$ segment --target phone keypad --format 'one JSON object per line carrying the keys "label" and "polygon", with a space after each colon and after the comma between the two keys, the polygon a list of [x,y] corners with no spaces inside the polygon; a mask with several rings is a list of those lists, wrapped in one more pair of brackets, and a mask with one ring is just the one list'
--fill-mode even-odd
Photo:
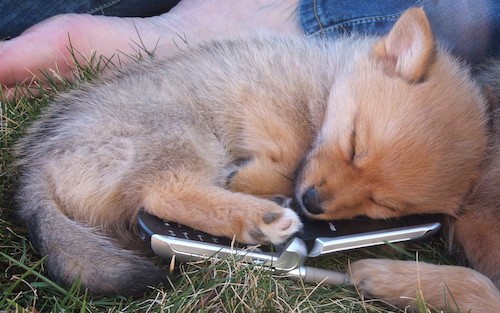
{"label": "phone keypad", "polygon": [[211,235],[174,222],[170,222],[164,221],[165,230],[167,235],[173,237],[184,239],[191,240],[208,243],[218,244],[220,245],[231,246],[232,240],[228,238],[216,236]]}

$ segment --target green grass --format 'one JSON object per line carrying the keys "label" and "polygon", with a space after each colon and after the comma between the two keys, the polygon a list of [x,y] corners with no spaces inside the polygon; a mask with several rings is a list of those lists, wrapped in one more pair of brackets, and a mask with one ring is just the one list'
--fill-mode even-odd
{"label": "green grass", "polygon": [[[13,159],[11,152],[14,143],[22,135],[26,128],[50,102],[51,98],[60,91],[72,87],[68,81],[52,77],[46,73],[47,84],[35,86],[31,91],[19,91],[15,100],[1,102],[0,155],[0,312],[354,312],[406,312],[376,300],[363,300],[352,287],[316,285],[306,285],[299,281],[292,281],[256,267],[244,265],[232,258],[218,261],[212,260],[187,264],[181,267],[179,277],[169,284],[153,288],[140,298],[107,297],[90,296],[77,281],[71,288],[63,288],[47,278],[42,259],[36,252],[27,238],[27,230],[16,223],[12,198],[16,182],[16,173],[10,165]],[[339,253],[311,261],[311,265],[338,270],[344,270],[349,261],[369,257],[383,257],[409,259],[416,258],[417,250],[419,260],[450,264],[455,262],[446,256],[443,242],[435,240],[430,243],[419,243],[404,251],[396,246],[389,246]],[[83,65],[78,64],[75,74],[76,81],[93,79],[104,67],[120,66],[119,57],[109,60],[93,58]],[[421,298],[419,312],[429,312]],[[141,60],[142,54],[131,58]],[[32,94],[36,89],[38,96]]]}

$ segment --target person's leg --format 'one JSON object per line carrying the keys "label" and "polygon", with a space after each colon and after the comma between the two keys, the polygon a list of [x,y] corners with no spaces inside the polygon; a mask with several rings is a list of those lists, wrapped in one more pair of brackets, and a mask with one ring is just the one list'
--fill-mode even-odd
{"label": "person's leg", "polygon": [[423,0],[422,4],[428,15],[437,39],[447,47],[455,54],[466,59],[472,63],[482,62],[486,57],[496,56],[500,56],[500,2],[497,0],[445,0],[439,1],[427,0]]}
{"label": "person's leg", "polygon": [[441,1],[427,0],[405,0],[381,1],[361,0],[357,1],[343,0],[333,1],[321,0],[302,1],[300,8],[300,17],[302,26],[306,34],[332,37],[353,34],[383,35],[387,33],[398,18],[405,10],[411,7],[423,7],[428,16],[436,36],[440,43],[448,47],[454,53],[472,62],[482,61],[487,55],[499,56],[500,6],[499,0],[445,0]]}
{"label": "person's leg", "polygon": [[14,38],[30,27],[44,20],[56,15],[68,13],[81,13],[97,15],[117,16],[126,17],[143,17],[159,15],[169,10],[179,2],[179,0],[74,0],[70,1],[50,0],[42,1],[0,1],[0,12],[2,12],[2,19],[0,19],[0,40],[5,39]]}
{"label": "person's leg", "polygon": [[124,18],[78,14],[60,15],[44,21],[29,29],[20,36],[0,43],[0,84],[10,88],[16,85],[29,82],[35,75],[40,76],[40,69],[65,77],[70,77],[75,64],[68,50],[69,38],[79,60],[82,63],[94,53],[110,58],[120,51],[122,61],[128,60],[125,56],[143,48],[150,50],[160,55],[172,52],[189,44],[193,44],[201,41],[261,30],[277,32],[290,35],[303,35],[297,16],[298,0],[242,0],[238,1],[228,0],[184,0],[168,12],[158,16],[147,18]]}

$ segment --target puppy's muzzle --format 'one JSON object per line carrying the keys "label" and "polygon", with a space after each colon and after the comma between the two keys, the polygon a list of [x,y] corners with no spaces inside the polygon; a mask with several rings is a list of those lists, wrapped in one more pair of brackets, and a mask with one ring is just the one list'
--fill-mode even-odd
{"label": "puppy's muzzle", "polygon": [[319,192],[314,186],[309,186],[306,190],[301,197],[301,204],[302,208],[306,210],[309,213],[315,215],[319,214],[324,213],[324,211],[321,205],[321,198]]}

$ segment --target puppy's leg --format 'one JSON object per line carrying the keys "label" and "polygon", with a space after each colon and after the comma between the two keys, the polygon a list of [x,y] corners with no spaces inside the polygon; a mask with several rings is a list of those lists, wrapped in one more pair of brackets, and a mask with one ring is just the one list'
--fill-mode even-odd
{"label": "puppy's leg", "polygon": [[500,229],[499,225],[500,221],[500,212],[495,212],[492,210],[470,210],[454,221],[454,227],[455,239],[463,248],[467,258],[472,267],[483,274],[489,277],[498,288],[500,288]]}
{"label": "puppy's leg", "polygon": [[448,312],[460,311],[465,312],[496,312],[500,306],[500,293],[488,278],[471,269],[457,266],[433,265],[420,262],[388,260],[367,259],[351,263],[350,270],[353,283],[364,296],[380,299],[401,307],[416,305],[417,294],[420,294],[429,306]]}
{"label": "puppy's leg", "polygon": [[[262,108],[259,102],[266,103],[267,93],[261,100],[249,106],[251,112],[246,115],[243,130],[238,130],[240,140],[238,144],[239,150],[238,155],[248,161],[240,166],[228,185],[231,190],[261,196],[280,194],[291,197],[293,193],[293,181],[296,169],[312,140],[307,118],[302,112],[299,116],[295,110],[284,110],[278,106],[271,106],[255,112],[255,108]],[[294,105],[292,104],[284,104],[285,109]]]}
{"label": "puppy's leg", "polygon": [[293,192],[293,169],[295,165],[293,161],[283,160],[275,160],[262,156],[254,158],[240,168],[232,177],[229,183],[229,188],[233,191],[267,197],[271,197],[275,195],[279,195],[292,196]]}
{"label": "puppy's leg", "polygon": [[225,236],[230,238],[234,236],[239,241],[247,243],[262,243],[266,242],[279,243],[283,242],[300,229],[301,225],[299,218],[291,209],[282,207],[271,201],[240,193],[236,193],[214,185],[202,179],[195,173],[178,173],[167,175],[161,179],[156,179],[145,188],[144,197],[144,208],[150,213],[167,220],[178,222],[208,233]]}
{"label": "puppy's leg", "polygon": [[497,287],[500,288],[500,205],[499,199],[500,197],[500,109],[496,116],[495,122],[497,126],[495,142],[492,142],[492,152],[490,156],[491,163],[485,170],[472,196],[465,203],[462,214],[451,222],[455,241],[462,247],[468,260],[472,267],[490,278]]}

